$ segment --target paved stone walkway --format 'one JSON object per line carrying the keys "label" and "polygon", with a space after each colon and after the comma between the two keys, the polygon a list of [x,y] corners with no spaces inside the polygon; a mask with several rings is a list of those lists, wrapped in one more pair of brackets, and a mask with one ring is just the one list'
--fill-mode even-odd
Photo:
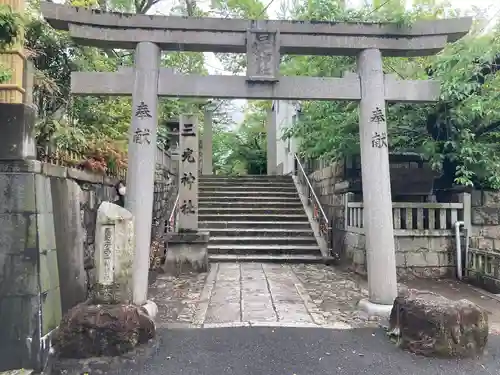
{"label": "paved stone walkway", "polygon": [[[227,327],[250,326],[319,327],[339,329],[373,327],[378,326],[379,321],[357,308],[357,301],[368,296],[366,281],[352,273],[321,264],[226,263],[212,263],[208,273],[185,275],[174,277],[160,275],[150,289],[150,298],[158,304],[159,312],[156,320],[159,328],[165,327],[172,328]],[[490,330],[492,334],[500,334],[500,297],[482,293],[466,284],[448,280],[435,281],[429,280],[415,280],[400,286],[433,291],[451,299],[465,298],[485,308],[489,314]]]}
{"label": "paved stone walkway", "polygon": [[213,263],[208,274],[182,276],[178,278],[159,276],[150,290],[151,298],[158,304],[159,312],[157,319],[159,327],[189,327],[266,326],[325,327],[340,329],[345,328],[375,326],[377,321],[358,310],[355,303],[367,296],[367,291],[359,286],[345,273],[323,265],[293,265],[265,263]]}

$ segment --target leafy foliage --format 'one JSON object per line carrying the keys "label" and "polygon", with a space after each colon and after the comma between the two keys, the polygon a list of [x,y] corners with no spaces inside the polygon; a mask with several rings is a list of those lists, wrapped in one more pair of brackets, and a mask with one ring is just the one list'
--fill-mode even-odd
{"label": "leafy foliage", "polygon": [[245,116],[243,122],[236,128],[231,129],[227,124],[217,124],[214,127],[213,152],[214,165],[216,174],[233,175],[242,175],[247,174],[258,175],[267,173],[266,120],[266,110],[269,102],[261,101],[256,102],[251,102],[245,109]]}
{"label": "leafy foliage", "polygon": [[[0,48],[5,49],[17,42],[22,32],[22,19],[21,15],[13,11],[9,6],[5,5],[0,5]],[[11,72],[5,67],[0,66],[0,83],[4,83],[10,80],[12,76]]]}

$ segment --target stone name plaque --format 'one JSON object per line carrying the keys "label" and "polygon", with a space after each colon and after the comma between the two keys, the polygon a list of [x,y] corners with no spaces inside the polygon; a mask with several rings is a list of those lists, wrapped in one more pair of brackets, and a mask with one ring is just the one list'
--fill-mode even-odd
{"label": "stone name plaque", "polygon": [[255,30],[247,30],[247,81],[273,82],[278,81],[279,64],[280,60],[279,45],[279,32],[267,32]]}

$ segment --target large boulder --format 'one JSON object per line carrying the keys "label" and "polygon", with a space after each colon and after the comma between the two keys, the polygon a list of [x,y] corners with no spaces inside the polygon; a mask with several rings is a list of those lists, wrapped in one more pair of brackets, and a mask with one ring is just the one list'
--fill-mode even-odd
{"label": "large boulder", "polygon": [[144,308],[132,305],[93,305],[82,303],[71,309],[63,318],[53,337],[53,345],[58,356],[62,358],[86,358],[104,356],[118,356],[130,351],[140,344],[146,343],[155,336],[155,326]]}
{"label": "large boulder", "polygon": [[488,340],[488,317],[486,312],[476,305],[466,300],[453,301],[432,292],[409,290],[406,294],[395,299],[390,318],[390,333],[398,337],[398,344],[403,348],[414,353],[427,356],[446,357],[474,357],[482,354]]}

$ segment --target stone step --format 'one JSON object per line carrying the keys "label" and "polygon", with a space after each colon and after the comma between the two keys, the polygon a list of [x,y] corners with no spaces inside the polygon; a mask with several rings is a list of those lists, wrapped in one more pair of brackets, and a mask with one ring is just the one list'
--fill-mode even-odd
{"label": "stone step", "polygon": [[233,185],[229,187],[218,185],[212,185],[208,186],[204,185],[199,185],[199,191],[207,192],[216,191],[225,191],[230,189],[230,191],[238,191],[245,192],[250,191],[259,192],[263,191],[280,192],[295,192],[297,191],[294,185],[282,186],[276,186],[272,184],[267,185],[258,185],[254,186],[246,185]]}
{"label": "stone step", "polygon": [[246,204],[249,203],[255,204],[278,203],[282,204],[293,203],[298,202],[298,196],[286,196],[282,197],[264,196],[251,196],[247,197],[238,195],[228,196],[224,196],[207,196],[199,197],[199,202],[200,204],[208,202],[218,201],[220,202],[231,203],[235,202],[237,203],[241,202]]}
{"label": "stone step", "polygon": [[217,221],[228,222],[235,221],[239,222],[250,221],[276,222],[285,221],[287,222],[292,221],[298,221],[303,222],[307,220],[307,217],[305,213],[293,215],[291,214],[284,215],[280,214],[253,214],[246,213],[242,214],[211,214],[199,214],[198,222],[209,221]]}
{"label": "stone step", "polygon": [[276,215],[298,215],[302,214],[305,217],[305,213],[303,207],[257,207],[252,207],[212,207],[208,208],[204,207],[199,209],[199,216],[210,215],[241,215],[252,214],[269,215],[267,214]]}
{"label": "stone step", "polygon": [[199,188],[214,187],[219,187],[227,189],[229,188],[238,187],[244,186],[249,188],[258,187],[266,187],[270,188],[277,187],[289,188],[290,187],[295,188],[293,181],[287,182],[262,182],[258,181],[254,182],[243,182],[235,181],[227,182],[223,181],[219,182],[213,181],[199,181]]}
{"label": "stone step", "polygon": [[203,175],[199,176],[199,181],[292,181],[292,175],[279,175],[275,176],[263,175],[256,175],[234,176],[230,176],[208,175]]}
{"label": "stone step", "polygon": [[301,237],[297,236],[293,237],[281,236],[277,236],[273,237],[269,236],[260,237],[230,236],[226,237],[211,235],[210,238],[210,245],[246,245],[253,246],[257,245],[276,246],[280,245],[293,246],[300,246],[305,245],[318,247],[314,236],[309,236]]}
{"label": "stone step", "polygon": [[297,191],[275,191],[271,190],[267,191],[241,190],[237,191],[233,190],[217,190],[209,191],[199,190],[199,198],[213,197],[214,196],[219,197],[234,196],[247,198],[252,198],[257,196],[264,197],[280,198],[283,197],[298,198],[298,194]]}
{"label": "stone step", "polygon": [[[310,237],[314,238],[314,233],[312,229],[288,228],[205,228],[209,231],[211,236],[216,237],[231,237],[241,236],[249,238],[262,237],[275,237],[279,236],[294,237]],[[303,227],[307,227],[305,223]]]}
{"label": "stone step", "polygon": [[322,255],[290,255],[286,254],[282,255],[269,255],[265,254],[247,255],[219,254],[209,254],[209,258],[210,262],[247,262],[270,263],[323,263],[324,261]]}
{"label": "stone step", "polygon": [[316,245],[272,245],[264,244],[266,245],[256,244],[212,244],[210,240],[208,247],[208,254],[232,254],[236,255],[265,254],[275,255],[286,254],[321,255],[320,248]]}
{"label": "stone step", "polygon": [[246,230],[250,229],[261,230],[268,230],[281,229],[302,231],[311,229],[310,224],[307,220],[287,221],[283,219],[280,221],[260,221],[256,220],[238,221],[209,220],[199,221],[199,227],[204,230],[211,229],[222,229],[226,230],[229,229]]}
{"label": "stone step", "polygon": [[200,200],[198,204],[200,209],[218,208],[221,209],[241,209],[262,208],[277,209],[290,208],[303,210],[303,206],[301,202],[297,199],[286,202],[272,201],[267,202],[257,201],[253,200],[244,201],[244,200],[229,202],[224,201],[204,200]]}

